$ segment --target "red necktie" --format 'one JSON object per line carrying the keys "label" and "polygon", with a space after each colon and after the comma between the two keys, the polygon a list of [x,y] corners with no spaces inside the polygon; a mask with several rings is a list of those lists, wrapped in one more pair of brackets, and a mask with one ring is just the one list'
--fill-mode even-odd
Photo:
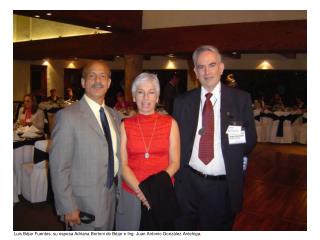
{"label": "red necktie", "polygon": [[203,110],[202,115],[202,124],[203,132],[200,138],[199,149],[199,158],[203,163],[207,165],[214,157],[214,149],[213,151],[214,145],[214,115],[213,108],[212,104],[210,100],[212,93],[207,93],[206,95],[206,99]]}

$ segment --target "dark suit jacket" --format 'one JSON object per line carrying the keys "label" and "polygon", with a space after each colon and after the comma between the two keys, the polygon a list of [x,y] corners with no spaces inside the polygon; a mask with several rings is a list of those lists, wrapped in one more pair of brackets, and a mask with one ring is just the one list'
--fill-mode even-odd
{"label": "dark suit jacket", "polygon": [[176,218],[179,214],[179,209],[175,194],[171,180],[169,175],[166,171],[162,171],[158,173],[150,176],[139,184],[140,189],[141,189],[150,204],[151,208],[149,211],[142,203],[141,206],[141,215],[140,230],[145,231],[159,231],[161,230],[170,231],[174,230],[174,223]]}
{"label": "dark suit jacket", "polygon": [[[221,84],[221,146],[225,164],[230,198],[232,210],[236,213],[242,208],[243,184],[243,156],[247,156],[254,147],[256,142],[256,132],[251,104],[251,99],[249,94],[241,90],[229,87],[225,85]],[[200,101],[201,88],[197,88],[186,93],[180,96],[175,99],[173,116],[176,120],[179,126],[181,141],[181,165],[180,169],[175,176],[176,182],[176,186],[183,180],[186,169],[190,160],[197,127]],[[246,143],[244,144],[229,145],[228,140],[228,136],[226,132],[229,125],[240,125],[244,127],[246,135]],[[186,193],[178,193],[182,194]]]}

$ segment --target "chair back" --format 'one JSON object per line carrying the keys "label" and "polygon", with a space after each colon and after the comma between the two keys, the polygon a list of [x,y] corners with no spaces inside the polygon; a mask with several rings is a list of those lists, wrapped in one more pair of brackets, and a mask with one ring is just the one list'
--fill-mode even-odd
{"label": "chair back", "polygon": [[[34,152],[34,156],[33,160],[34,164],[37,164],[44,161],[49,159],[48,151],[49,149],[49,140],[40,140],[35,142]],[[42,163],[41,165],[43,165]]]}
{"label": "chair back", "polygon": [[44,152],[48,152],[49,144],[49,140],[38,140],[37,142],[36,140],[34,147],[35,145],[35,148]]}

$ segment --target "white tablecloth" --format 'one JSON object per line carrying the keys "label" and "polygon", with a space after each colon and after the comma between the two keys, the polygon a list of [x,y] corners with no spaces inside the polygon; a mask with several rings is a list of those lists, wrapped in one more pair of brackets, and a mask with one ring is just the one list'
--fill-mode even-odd
{"label": "white tablecloth", "polygon": [[[306,116],[306,112],[303,116],[301,110],[289,111],[278,111],[272,112],[267,110],[255,109],[253,112],[255,119],[256,128],[257,134],[257,141],[260,142],[286,143],[298,142],[299,143],[306,144],[306,123],[303,123],[303,117]],[[283,121],[282,131],[283,135],[279,134],[279,129],[281,121]]]}

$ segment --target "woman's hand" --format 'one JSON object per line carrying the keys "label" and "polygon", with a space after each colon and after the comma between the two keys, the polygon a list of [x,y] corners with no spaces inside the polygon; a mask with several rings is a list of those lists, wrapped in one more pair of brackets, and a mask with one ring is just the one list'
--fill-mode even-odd
{"label": "woman's hand", "polygon": [[19,122],[20,125],[22,126],[26,126],[29,124],[23,119],[22,118]]}
{"label": "woman's hand", "polygon": [[143,193],[140,188],[139,188],[135,190],[135,192],[140,201],[142,202],[144,206],[146,206],[149,211],[151,208],[151,207]]}

